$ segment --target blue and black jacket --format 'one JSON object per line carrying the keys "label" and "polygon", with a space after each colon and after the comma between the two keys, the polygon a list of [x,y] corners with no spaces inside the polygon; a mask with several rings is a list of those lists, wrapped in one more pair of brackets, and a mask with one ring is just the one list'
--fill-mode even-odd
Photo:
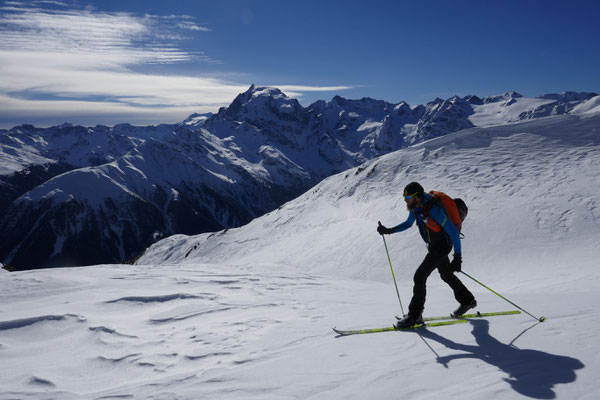
{"label": "blue and black jacket", "polygon": [[[429,245],[435,246],[439,244],[451,242],[454,248],[455,254],[461,254],[461,249],[460,232],[448,216],[443,206],[429,194],[425,192],[423,205],[416,209],[410,211],[407,220],[392,229],[396,232],[401,232],[406,230],[412,226],[416,222],[423,240]],[[426,226],[428,218],[432,218],[443,228],[436,232]]]}

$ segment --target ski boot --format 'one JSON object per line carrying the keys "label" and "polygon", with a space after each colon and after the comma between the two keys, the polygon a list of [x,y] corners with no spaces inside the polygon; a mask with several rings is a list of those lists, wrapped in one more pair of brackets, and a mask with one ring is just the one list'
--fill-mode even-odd
{"label": "ski boot", "polygon": [[407,315],[403,318],[399,320],[394,324],[394,328],[399,329],[405,329],[413,327],[417,327],[423,325],[424,323],[422,318],[422,314],[421,313],[418,317],[410,316],[412,315]]}
{"label": "ski boot", "polygon": [[452,313],[451,312],[451,317],[455,318],[459,317],[469,310],[474,308],[478,305],[475,299],[473,299],[470,303],[462,304]]}

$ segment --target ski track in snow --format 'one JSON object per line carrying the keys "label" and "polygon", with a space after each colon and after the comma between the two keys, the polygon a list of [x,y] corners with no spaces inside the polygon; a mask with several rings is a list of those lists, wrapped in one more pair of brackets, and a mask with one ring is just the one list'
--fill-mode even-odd
{"label": "ski track in snow", "polygon": [[[167,399],[347,399],[384,398],[435,399],[600,399],[600,349],[599,272],[597,242],[600,235],[600,143],[598,118],[569,116],[485,129],[474,128],[388,155],[328,179],[297,199],[239,229],[190,237],[181,234],[156,243],[137,264],[0,273],[0,399],[97,399],[120,398]],[[463,244],[464,269],[537,317],[545,315],[543,324],[526,314],[473,319],[464,324],[411,331],[337,337],[330,328],[352,329],[390,326],[400,310],[383,244],[375,231],[377,219],[387,224],[403,222],[406,214],[400,191],[411,179],[465,198],[470,208]],[[415,228],[387,240],[405,310],[412,288],[412,274],[425,253]],[[452,294],[434,271],[429,280],[425,315],[446,315],[456,306]],[[512,306],[461,274],[460,277],[477,298],[479,312],[513,310]]]}

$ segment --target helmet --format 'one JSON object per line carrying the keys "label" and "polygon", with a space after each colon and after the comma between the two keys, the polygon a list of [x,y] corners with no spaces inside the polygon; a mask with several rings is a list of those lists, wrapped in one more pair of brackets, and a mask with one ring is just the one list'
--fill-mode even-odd
{"label": "helmet", "polygon": [[417,182],[411,182],[404,188],[404,192],[403,193],[404,197],[411,197],[415,196],[422,197],[424,196],[424,190],[422,186]]}

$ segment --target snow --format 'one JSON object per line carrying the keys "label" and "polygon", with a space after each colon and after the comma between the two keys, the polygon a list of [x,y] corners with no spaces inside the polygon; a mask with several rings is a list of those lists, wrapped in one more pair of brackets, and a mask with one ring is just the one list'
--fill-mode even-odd
{"label": "snow", "polygon": [[534,109],[543,105],[555,102],[555,100],[519,97],[519,98],[512,99],[513,103],[508,105],[506,101],[498,101],[481,105],[473,105],[474,114],[468,118],[476,127],[486,127],[499,125],[519,121],[519,115],[529,110]]}
{"label": "snow", "polygon": [[[596,253],[594,235],[600,233],[597,222],[600,218],[596,172],[600,167],[600,150],[591,144],[598,143],[598,117],[586,120],[573,116],[561,116],[517,124],[488,128],[473,128],[390,154],[325,180],[296,200],[240,229],[231,229],[224,235],[207,234],[181,238],[189,249],[196,248],[186,257],[186,252],[175,252],[167,242],[157,244],[148,251],[144,262],[235,262],[250,263],[265,260],[293,266],[316,273],[354,278],[387,279],[386,271],[365,269],[379,254],[379,240],[376,236],[373,243],[364,241],[365,232],[373,231],[373,221],[379,220],[390,226],[400,223],[405,217],[401,194],[405,183],[414,180],[427,182],[427,186],[440,188],[452,195],[461,195],[470,207],[469,223],[465,232],[468,237],[463,246],[477,249],[472,256],[492,269],[505,263],[496,253],[487,254],[488,243],[501,243],[493,249],[511,248],[522,257],[529,257],[531,247],[553,253],[553,264],[564,266],[580,252],[583,244]],[[409,264],[417,264],[422,255],[415,245],[394,243],[389,247],[400,252],[400,258],[410,257]],[[561,235],[564,247],[546,249],[548,240]],[[332,252],[331,243],[354,243],[348,249]],[[418,233],[414,229],[409,235],[408,243],[418,240]],[[499,228],[489,232],[487,220],[494,221]],[[533,234],[539,232],[553,234],[550,238]],[[588,233],[581,236],[568,235],[571,231]],[[410,279],[413,275],[409,270],[404,277]],[[528,242],[523,251],[523,239]]]}
{"label": "snow", "polygon": [[357,128],[357,131],[368,131],[380,128],[383,124],[380,122],[376,121],[366,120],[362,125]]}
{"label": "snow", "polygon": [[[16,202],[35,202],[41,199],[51,199],[56,202],[66,202],[72,199],[85,199],[89,202],[94,204],[103,202],[106,198],[118,199],[126,195],[139,197],[124,185],[118,177],[124,174],[119,168],[117,162],[113,162],[97,168],[81,168],[55,177],[40,185],[31,191],[20,197]],[[131,169],[135,171],[140,171],[133,168]]]}
{"label": "snow", "polygon": [[205,114],[194,114],[190,115],[187,119],[182,122],[182,124],[187,125],[196,126],[200,126],[214,114],[210,113],[207,113]]}
{"label": "snow", "polygon": [[275,99],[280,99],[285,98],[285,95],[284,95],[278,90],[274,88],[266,87],[261,87],[263,88],[259,88],[252,93],[252,97],[272,97]]}
{"label": "snow", "polygon": [[[302,196],[241,228],[196,236],[176,235],[158,242],[135,264],[4,273],[0,282],[0,399],[89,399],[112,398],[218,399],[350,399],[383,398],[436,399],[599,399],[600,343],[597,339],[600,317],[598,303],[600,284],[597,243],[600,236],[600,115],[585,113],[461,131],[374,159],[359,167],[328,178]],[[400,310],[382,241],[375,231],[378,219],[388,226],[402,222],[407,215],[401,195],[404,184],[414,180],[464,199],[470,208],[463,230],[464,270],[537,317],[545,315],[543,324],[525,314],[469,320],[466,324],[411,331],[337,337],[330,328],[389,327]],[[404,308],[408,305],[413,273],[426,252],[415,229],[386,238]],[[450,291],[435,272],[429,279],[426,315],[445,315],[457,306]],[[515,308],[464,275],[459,276],[477,298],[481,312],[508,310]]]}
{"label": "snow", "polygon": [[600,95],[592,98],[582,103],[577,106],[572,110],[572,114],[577,114],[575,115],[584,114],[591,114],[600,113]]}
{"label": "snow", "polygon": [[23,146],[21,142],[18,150],[13,146],[0,143],[0,152],[3,156],[0,160],[0,176],[7,176],[23,170],[26,174],[26,166],[31,165],[38,165],[51,164],[56,162],[48,158],[42,156],[31,146]]}

